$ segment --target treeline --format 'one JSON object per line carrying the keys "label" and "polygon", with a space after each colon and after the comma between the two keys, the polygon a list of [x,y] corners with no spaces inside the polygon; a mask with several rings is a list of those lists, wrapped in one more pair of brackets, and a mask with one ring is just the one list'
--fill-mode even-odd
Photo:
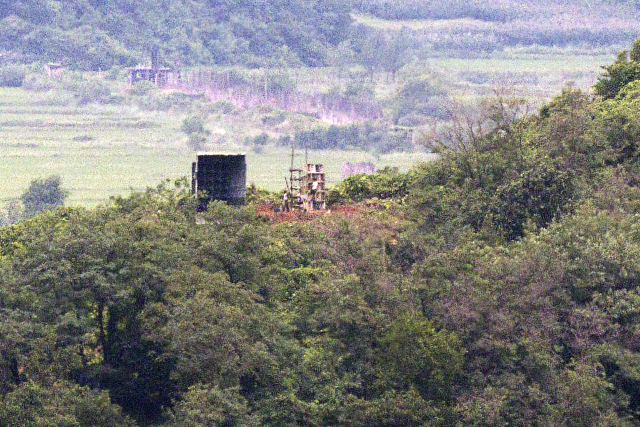
{"label": "treeline", "polygon": [[639,6],[636,0],[621,0],[617,1],[603,0],[597,0],[586,5],[580,5],[544,0],[537,0],[533,2],[526,2],[518,0],[505,2],[495,2],[488,4],[474,0],[455,0],[447,2],[447,7],[443,7],[443,2],[436,0],[408,0],[401,2],[395,2],[388,0],[353,0],[353,11],[369,14],[382,19],[391,20],[456,20],[468,18],[481,21],[502,23],[514,20],[525,21],[535,20],[541,17],[548,17],[554,14],[554,11],[562,13],[570,12],[582,14],[584,18],[589,18],[601,12],[608,12],[617,7],[623,7],[630,12]]}
{"label": "treeline", "polygon": [[[548,47],[569,46],[596,47],[621,45],[633,42],[637,35],[633,22],[627,18],[636,12],[635,1],[614,2],[602,0],[585,4],[566,4],[550,1],[522,2],[518,1],[490,3],[470,0],[458,0],[447,3],[445,8],[440,1],[413,0],[401,2],[383,0],[357,0],[353,5],[355,12],[393,21],[422,20],[450,20],[449,25],[425,26],[419,29],[409,22],[402,30],[408,43],[418,47],[411,52],[419,57],[434,56],[464,56],[484,54],[517,46],[543,46]],[[615,17],[617,23],[613,24],[602,17]]]}
{"label": "treeline", "polygon": [[510,4],[488,4],[471,0],[457,0],[448,2],[446,7],[439,1],[408,0],[400,3],[387,0],[355,0],[354,9],[360,12],[368,13],[380,18],[394,20],[435,19],[433,20],[470,18],[479,20],[504,22],[517,16],[517,9]]}
{"label": "treeline", "polygon": [[377,152],[381,154],[397,151],[413,151],[411,129],[396,129],[378,128],[369,124],[359,125],[337,126],[333,125],[327,128],[318,128],[307,131],[298,131],[293,138],[286,136],[279,138],[277,142],[279,145],[318,150],[345,149],[352,149]]}
{"label": "treeline", "polygon": [[640,358],[640,170],[640,80],[625,81],[616,71],[637,66],[636,57],[624,52],[600,80],[607,90],[594,97],[569,87],[532,117],[519,117],[522,102],[497,95],[479,115],[459,110],[449,126],[425,142],[440,153],[440,159],[403,174],[391,168],[370,176],[352,176],[334,189],[332,214],[309,216],[298,222],[258,214],[254,206],[236,209],[215,202],[196,220],[194,201],[184,181],[113,199],[109,205],[94,209],[60,208],[0,231],[0,426],[195,426],[488,426],[503,425],[640,426],[640,376],[636,367]]}

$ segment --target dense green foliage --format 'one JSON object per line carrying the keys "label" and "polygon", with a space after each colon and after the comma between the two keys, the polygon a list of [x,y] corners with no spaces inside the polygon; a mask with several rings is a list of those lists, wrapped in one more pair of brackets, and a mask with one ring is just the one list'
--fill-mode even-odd
{"label": "dense green foliage", "polygon": [[[74,69],[91,70],[108,69],[115,65],[130,66],[147,61],[152,50],[158,51],[165,65],[180,67],[199,65],[240,65],[249,67],[322,66],[336,62],[357,62],[368,70],[380,66],[394,75],[412,56],[424,57],[431,53],[466,56],[501,50],[508,46],[610,46],[628,42],[638,35],[633,20],[634,2],[602,0],[591,1],[586,4],[558,3],[550,0],[494,2],[489,3],[470,0],[441,1],[407,0],[401,2],[385,0],[275,0],[267,1],[209,0],[139,1],[56,0],[4,1],[0,1],[0,52],[13,62],[61,62]],[[405,28],[401,31],[378,31],[362,25],[354,26],[351,13],[366,14],[389,20],[448,20],[471,19],[501,26],[472,25],[465,29],[455,24],[448,30],[434,28],[426,33]],[[548,15],[557,10],[553,19]]]}
{"label": "dense green foliage", "polygon": [[397,168],[391,168],[387,167],[373,174],[358,174],[349,176],[331,189],[328,200],[329,204],[340,203],[361,202],[368,199],[403,201],[417,184],[419,176],[416,170],[412,170],[407,173],[400,173]]}
{"label": "dense green foliage", "polygon": [[[414,20],[474,20],[487,25],[470,26],[469,28],[456,28],[444,37],[436,39],[426,38],[438,51],[475,53],[501,50],[506,46],[528,45],[549,46],[561,46],[585,44],[593,46],[602,46],[627,43],[637,36],[634,29],[630,32],[623,28],[602,23],[597,16],[606,16],[611,17],[620,13],[621,21],[625,20],[624,16],[633,15],[638,5],[633,1],[594,0],[588,3],[566,3],[549,0],[526,1],[518,0],[495,2],[480,2],[473,0],[452,0],[445,3],[437,0],[407,0],[400,2],[388,0],[354,0],[353,7],[355,11],[387,20],[399,20],[407,22]],[[566,19],[569,25],[555,25]]]}
{"label": "dense green foliage", "polygon": [[[196,222],[195,203],[184,182],[168,183],[94,209],[58,208],[0,231],[0,426],[105,426],[161,425],[172,426],[488,426],[503,425],[640,426],[640,312],[640,190],[639,186],[640,79],[621,87],[617,97],[602,100],[568,87],[533,117],[519,117],[521,102],[500,96],[485,105],[483,114],[454,116],[450,126],[429,142],[441,158],[405,174],[392,169],[349,178],[335,190],[343,201],[376,197],[389,202],[358,204],[357,214],[314,215],[303,221],[272,221],[257,214],[254,206],[235,209],[214,201]],[[185,129],[199,128],[195,120],[185,122]]]}
{"label": "dense green foliage", "polygon": [[21,195],[20,199],[24,208],[23,216],[26,218],[31,218],[45,211],[54,209],[59,206],[63,206],[68,192],[62,188],[62,182],[60,176],[51,176],[45,179],[37,179],[31,182],[29,188]]}
{"label": "dense green foliage", "polygon": [[40,0],[31,2],[7,1],[0,3],[0,49],[22,52],[28,60],[65,61],[77,69],[109,69],[114,64],[134,66],[142,54],[147,57],[153,48],[161,49],[167,62],[185,65],[206,63],[211,64],[275,65],[280,62],[322,65],[325,61],[326,49],[343,41],[347,35],[351,21],[348,4],[332,0],[282,0],[265,2],[215,1],[73,1]]}
{"label": "dense green foliage", "polygon": [[0,67],[0,87],[18,87],[22,86],[25,76],[25,71],[22,66],[16,65],[8,65],[6,66]]}
{"label": "dense green foliage", "polygon": [[401,3],[385,0],[356,0],[353,7],[357,10],[372,14],[380,18],[405,20],[410,19],[448,19],[471,18],[489,21],[503,21],[515,17],[515,5],[493,4],[486,4],[468,0],[459,0],[448,2],[447,7],[443,7],[442,3],[435,1],[406,0]]}
{"label": "dense green foliage", "polygon": [[301,148],[320,150],[343,149],[357,149],[382,153],[388,153],[394,151],[409,151],[413,149],[410,131],[399,129],[388,130],[380,127],[375,127],[367,123],[361,126],[357,125],[338,126],[332,125],[327,128],[318,128],[306,131],[300,131],[295,134],[293,140],[288,135],[277,140],[280,145],[288,146],[292,145]]}
{"label": "dense green foliage", "polygon": [[202,149],[207,138],[211,134],[210,130],[205,128],[204,121],[201,116],[190,116],[185,118],[180,129],[187,135],[188,139],[187,145],[194,151],[197,151]]}
{"label": "dense green foliage", "polygon": [[615,98],[624,87],[631,82],[640,79],[640,38],[634,44],[631,52],[625,51],[619,52],[617,60],[612,64],[602,68],[606,71],[602,75],[597,83],[594,87],[596,93],[606,99]]}

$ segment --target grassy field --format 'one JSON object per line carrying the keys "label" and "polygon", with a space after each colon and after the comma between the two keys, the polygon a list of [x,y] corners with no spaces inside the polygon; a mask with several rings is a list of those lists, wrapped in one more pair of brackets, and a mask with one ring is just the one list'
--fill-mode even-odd
{"label": "grassy field", "polygon": [[351,13],[351,17],[357,23],[379,29],[386,30],[398,31],[404,28],[415,30],[447,31],[458,26],[463,26],[467,28],[478,29],[490,29],[498,26],[494,23],[467,18],[463,19],[453,19],[451,20],[437,19],[390,20],[382,19],[371,15],[355,13]]}
{"label": "grassy field", "polygon": [[[497,87],[511,87],[517,95],[526,97],[536,107],[556,94],[569,82],[586,91],[594,84],[602,71],[600,67],[614,61],[618,50],[628,48],[628,44],[569,43],[573,32],[583,28],[586,36],[590,32],[609,34],[612,40],[616,39],[613,35],[626,34],[631,41],[640,30],[632,14],[624,13],[629,9],[606,6],[608,12],[593,10],[586,4],[554,4],[548,8],[533,7],[535,13],[523,13],[515,20],[489,22],[476,19],[428,19],[399,20],[381,19],[371,15],[353,13],[352,17],[356,23],[387,32],[396,32],[406,28],[422,49],[417,54],[418,59],[406,65],[398,75],[398,83],[421,76],[439,79],[442,86],[455,98],[472,102],[475,98],[489,94]],[[555,33],[557,39],[543,46],[532,43],[537,37]],[[443,48],[448,44],[443,42],[459,43],[468,49]],[[474,49],[475,43],[479,46],[493,46],[495,50]],[[520,2],[518,8],[529,9],[529,2]],[[511,36],[520,41],[506,44]],[[507,7],[519,2],[504,2]],[[377,93],[385,93],[385,88],[378,88]]]}
{"label": "grassy field", "polygon": [[590,55],[573,52],[562,53],[560,49],[557,54],[548,53],[534,54],[525,54],[514,50],[510,56],[504,52],[491,58],[474,59],[442,58],[429,61],[425,64],[438,75],[451,77],[449,89],[455,98],[466,99],[489,95],[497,88],[509,88],[516,95],[524,97],[534,106],[538,107],[551,98],[560,93],[563,87],[569,84],[588,92],[601,74],[601,66],[613,62],[615,53]]}
{"label": "grassy field", "polygon": [[[141,111],[135,107],[104,105],[73,107],[45,105],[49,95],[17,89],[2,88],[0,92],[0,201],[7,201],[17,197],[27,188],[31,180],[55,174],[62,176],[63,186],[70,191],[68,205],[94,205],[107,201],[108,197],[156,185],[164,179],[173,179],[190,175],[191,163],[196,155],[186,147],[184,134],[179,129],[184,116],[168,113]],[[279,147],[266,147],[262,153],[257,154],[240,145],[229,142],[206,148],[227,152],[247,152],[248,182],[273,191],[283,188],[290,161],[290,150]],[[405,171],[413,162],[430,159],[428,154],[397,154],[375,157],[369,153],[348,151],[335,152],[313,151],[307,156],[310,162],[325,164],[329,184],[339,181],[342,162],[371,161],[379,167],[398,166]],[[304,161],[304,152],[297,152],[295,162],[300,166]]]}
{"label": "grassy field", "polygon": [[[56,174],[62,176],[63,186],[70,191],[68,205],[93,205],[104,202],[111,196],[156,185],[162,180],[188,176],[195,156],[187,147],[185,134],[179,129],[183,119],[195,111],[171,110],[167,112],[143,110],[133,101],[119,105],[103,104],[80,106],[69,100],[70,93],[28,91],[21,89],[0,88],[0,203],[17,198],[28,186],[31,180]],[[483,58],[439,58],[411,62],[398,73],[396,81],[390,81],[387,74],[378,73],[372,86],[387,115],[404,82],[427,76],[440,84],[455,99],[471,103],[501,87],[513,88],[515,94],[526,97],[534,108],[560,92],[562,86],[571,80],[578,87],[588,90],[595,83],[603,65],[615,60],[615,52],[604,49],[592,52],[575,48],[522,48],[506,49]],[[243,138],[266,132],[273,137],[328,124],[304,114],[286,113],[287,120],[282,124],[271,127],[264,125],[264,117],[281,113],[268,106],[241,106],[237,105],[231,114],[212,113],[207,117],[207,128],[222,129],[224,135],[210,138],[215,141],[205,148],[212,151],[247,152],[248,182],[273,191],[282,189],[290,161],[290,150],[282,147],[268,146],[256,151],[242,145]],[[412,164],[434,158],[426,153],[407,153],[375,156],[370,153],[354,151],[316,151],[308,154],[309,162],[325,164],[329,185],[339,182],[343,162],[372,162],[379,168],[392,165],[406,171]],[[297,84],[297,90],[303,93],[321,93],[337,86],[347,86],[354,77],[348,70],[334,68],[306,69],[285,70]],[[126,83],[115,83],[115,94],[126,96]],[[304,153],[298,150],[295,163],[301,166],[304,161]],[[368,24],[387,25],[381,21],[366,17]]]}

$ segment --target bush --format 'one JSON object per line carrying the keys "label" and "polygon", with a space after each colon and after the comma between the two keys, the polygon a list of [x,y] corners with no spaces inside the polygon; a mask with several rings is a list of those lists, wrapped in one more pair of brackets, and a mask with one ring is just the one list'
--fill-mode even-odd
{"label": "bush", "polygon": [[23,215],[23,208],[17,200],[12,200],[4,205],[0,210],[0,227],[14,224],[20,221]]}
{"label": "bush", "polygon": [[24,207],[24,215],[27,219],[33,217],[42,212],[53,209],[58,206],[63,206],[65,200],[68,195],[67,191],[62,189],[60,176],[50,176],[44,180],[38,179],[31,181],[29,188],[22,194],[20,198]]}
{"label": "bush", "polygon": [[151,111],[166,111],[173,109],[185,111],[199,109],[197,110],[202,110],[202,105],[206,100],[205,94],[189,94],[182,92],[174,92],[164,95],[159,94],[156,92],[150,92],[147,96],[139,98],[139,107]]}
{"label": "bush", "polygon": [[135,96],[144,96],[156,90],[157,90],[157,86],[153,83],[148,81],[139,81],[134,83],[129,90],[129,94]]}
{"label": "bush", "polygon": [[204,121],[202,117],[196,116],[190,116],[185,118],[181,126],[181,130],[188,135],[198,133],[205,133],[209,135],[210,131],[206,130],[204,126]]}
{"label": "bush", "polygon": [[269,141],[269,136],[266,132],[261,134],[254,137],[246,137],[243,142],[245,146],[260,147],[264,147]]}
{"label": "bush", "polygon": [[207,141],[208,136],[211,135],[211,131],[205,128],[204,119],[199,116],[189,116],[184,119],[180,129],[188,136],[187,146],[192,150],[197,151],[203,149],[203,148]]}
{"label": "bush", "polygon": [[[443,119],[447,118],[446,110],[441,106],[447,102],[447,93],[435,87],[426,79],[413,80],[406,83],[398,95],[394,115],[394,122],[400,125],[400,119],[409,116],[422,116],[433,117]],[[415,117],[411,122],[416,122]]]}
{"label": "bush", "polygon": [[22,87],[28,90],[39,92],[54,91],[44,102],[50,105],[68,105],[74,97],[77,105],[83,105],[96,102],[105,103],[120,103],[121,99],[116,98],[112,99],[110,87],[108,83],[98,79],[86,79],[80,73],[70,72],[64,72],[63,74],[52,78],[44,74],[38,73],[27,74],[23,82]]}
{"label": "bush", "polygon": [[56,87],[58,85],[52,79],[45,75],[40,73],[34,73],[32,74],[27,74],[22,82],[22,86],[24,89],[36,92],[45,92],[50,90]]}
{"label": "bush", "polygon": [[414,114],[409,114],[399,118],[397,121],[397,125],[402,126],[410,127],[419,126],[425,124],[426,118],[422,116]]}
{"label": "bush", "polygon": [[76,88],[77,101],[79,105],[85,105],[91,103],[109,103],[111,99],[111,92],[110,88],[106,83],[99,81],[88,81],[88,80],[79,84]]}
{"label": "bush", "polygon": [[265,77],[267,81],[266,84],[268,93],[273,96],[280,95],[289,95],[296,91],[296,85],[295,81],[290,78],[288,74],[280,73],[270,74]]}
{"label": "bush", "polygon": [[124,96],[120,95],[113,95],[109,97],[109,98],[106,102],[109,104],[116,105],[120,105],[125,104],[126,100],[127,100]]}
{"label": "bush", "polygon": [[281,112],[282,113],[273,114],[264,116],[261,120],[264,125],[267,126],[276,126],[282,123],[286,120],[286,116],[285,114]]}
{"label": "bush", "polygon": [[[397,132],[383,128],[377,128],[370,125],[358,126],[359,125],[337,126],[333,125],[328,128],[320,128],[295,133],[294,140],[294,145],[301,148],[318,149],[355,149],[371,151],[382,153],[411,151],[413,149],[410,133]],[[290,139],[282,136],[277,143],[281,145],[290,145]]]}
{"label": "bush", "polygon": [[640,39],[638,39],[632,50],[633,54],[629,59],[629,52],[625,50],[618,53],[617,60],[612,64],[602,68],[606,71],[600,77],[597,83],[594,85],[595,93],[605,99],[612,99],[616,97],[623,87],[635,80],[640,80],[640,63],[633,58],[639,59]]}
{"label": "bush", "polygon": [[534,221],[538,228],[546,228],[552,220],[569,209],[576,192],[574,181],[575,171],[566,168],[563,164],[546,161],[537,161],[530,165],[518,176],[506,182],[496,190],[492,208],[493,222],[497,228],[504,232],[509,240],[514,240],[524,235],[526,220]]}
{"label": "bush", "polygon": [[112,67],[105,75],[105,79],[113,81],[126,81],[124,70],[123,68],[119,67]]}
{"label": "bush", "polygon": [[256,136],[253,140],[253,144],[255,145],[262,146],[266,145],[269,139],[269,138],[268,134],[264,133],[263,133],[260,135]]}
{"label": "bush", "polygon": [[25,72],[23,67],[18,65],[7,65],[0,68],[0,87],[21,87],[25,78]]}
{"label": "bush", "polygon": [[74,95],[70,93],[59,90],[52,90],[47,93],[43,97],[40,102],[44,105],[57,106],[66,106],[71,105],[74,101]]}
{"label": "bush", "polygon": [[414,172],[402,173],[396,168],[387,167],[373,174],[358,174],[347,177],[338,185],[329,192],[328,199],[329,205],[345,201],[352,201],[359,202],[369,198],[388,199],[402,199],[407,196],[414,183],[416,174]]}
{"label": "bush", "polygon": [[224,114],[231,114],[235,110],[235,106],[231,102],[223,100],[220,100],[213,103],[212,108],[212,112]]}

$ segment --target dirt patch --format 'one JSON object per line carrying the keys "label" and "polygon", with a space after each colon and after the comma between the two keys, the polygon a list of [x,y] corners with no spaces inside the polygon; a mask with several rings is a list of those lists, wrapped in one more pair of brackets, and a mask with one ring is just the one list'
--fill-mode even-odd
{"label": "dirt patch", "polygon": [[359,215],[361,211],[360,207],[347,205],[341,206],[337,206],[325,211],[304,211],[299,209],[295,209],[288,212],[282,211],[280,207],[267,204],[262,204],[257,207],[257,214],[273,223],[292,222],[303,222],[310,221],[319,216],[330,215]]}

